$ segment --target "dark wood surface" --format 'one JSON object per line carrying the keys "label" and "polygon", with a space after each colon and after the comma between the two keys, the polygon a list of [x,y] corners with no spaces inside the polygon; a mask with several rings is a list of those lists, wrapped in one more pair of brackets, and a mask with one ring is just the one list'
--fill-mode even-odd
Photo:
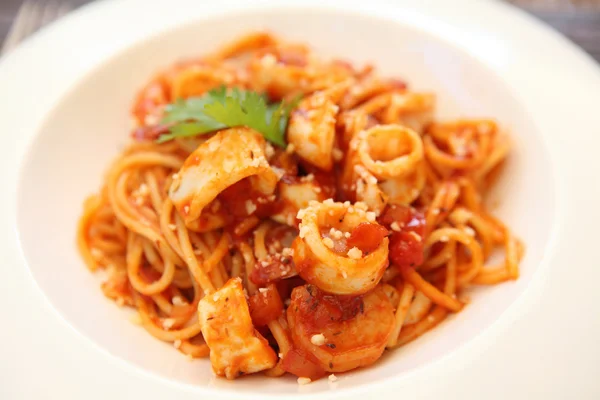
{"label": "dark wood surface", "polygon": [[[507,0],[555,28],[583,48],[597,60],[600,61],[600,0]],[[0,42],[3,41],[11,26],[13,20],[23,0],[0,0]],[[39,0],[43,1],[59,1],[66,3],[75,8],[91,0]]]}

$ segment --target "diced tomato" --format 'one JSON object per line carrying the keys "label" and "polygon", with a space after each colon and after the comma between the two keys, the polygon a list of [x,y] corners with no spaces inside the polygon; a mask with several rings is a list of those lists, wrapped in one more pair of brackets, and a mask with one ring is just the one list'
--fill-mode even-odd
{"label": "diced tomato", "polygon": [[354,317],[364,309],[362,296],[345,296],[329,294],[318,289],[316,286],[308,284],[304,286],[295,288],[292,293],[290,307],[297,307],[298,314],[305,322],[306,326],[312,326],[313,332],[320,332],[322,328],[329,324],[333,321],[340,322],[348,320]]}
{"label": "diced tomato", "polygon": [[282,299],[286,299],[290,298],[291,293],[294,288],[300,286],[307,284],[300,276],[295,276],[290,278],[281,280],[276,282],[275,284]]}
{"label": "diced tomato", "polygon": [[347,248],[358,247],[363,253],[365,255],[374,251],[378,248],[383,240],[389,233],[387,229],[379,224],[371,223],[361,223],[353,229],[350,236],[347,241]]}
{"label": "diced tomato", "polygon": [[386,208],[380,219],[380,223],[389,227],[396,223],[395,228],[390,238],[390,258],[393,264],[400,266],[408,266],[415,267],[423,263],[423,244],[424,240],[423,236],[425,229],[425,219],[423,213],[409,206],[391,205]]}
{"label": "diced tomato", "polygon": [[299,377],[306,377],[312,380],[316,380],[322,377],[327,373],[319,366],[317,362],[312,359],[311,355],[302,349],[293,348],[287,352],[282,361],[282,368],[288,372]]}
{"label": "diced tomato", "polygon": [[254,325],[257,326],[264,326],[281,315],[283,311],[283,304],[276,288],[272,283],[264,290],[260,291],[249,297],[248,302],[251,317]]}
{"label": "diced tomato", "polygon": [[408,266],[415,267],[423,263],[423,239],[419,240],[409,232],[394,232],[390,238],[389,255],[393,264],[400,266]]}
{"label": "diced tomato", "polygon": [[288,278],[296,275],[297,273],[292,260],[291,257],[285,257],[278,254],[274,255],[270,255],[265,259],[258,261],[255,265],[250,275],[250,280],[258,286],[263,286],[269,283],[278,281],[282,279]]}
{"label": "diced tomato", "polygon": [[397,205],[389,205],[384,211],[378,222],[389,227],[393,222],[397,222],[400,228],[409,231],[413,231],[421,236],[424,232],[425,224],[425,219],[423,213],[409,206]]}
{"label": "diced tomato", "polygon": [[268,196],[265,196],[253,187],[249,178],[245,178],[230,186],[221,192],[218,197],[223,207],[229,215],[236,219],[241,218],[246,218],[249,214],[248,201],[256,208],[252,210],[253,214],[259,217],[265,217],[272,214],[273,203],[267,200]]}

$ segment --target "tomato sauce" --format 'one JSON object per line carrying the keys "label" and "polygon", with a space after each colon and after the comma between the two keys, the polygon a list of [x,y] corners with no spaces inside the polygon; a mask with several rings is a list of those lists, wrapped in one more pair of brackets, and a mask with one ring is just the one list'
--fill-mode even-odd
{"label": "tomato sauce", "polygon": [[396,230],[392,229],[392,234],[390,238],[389,252],[392,263],[401,267],[415,267],[422,264],[424,259],[423,248],[425,225],[425,218],[422,212],[408,206],[392,205],[387,207],[380,218],[380,222],[388,227],[395,226]]}
{"label": "tomato sauce", "polygon": [[319,289],[315,285],[307,284],[307,285],[293,289],[291,298],[292,302],[290,307],[297,307],[298,316],[302,319],[304,324],[309,327],[309,331],[315,333],[320,333],[326,326],[332,322],[342,322],[353,318],[358,314],[364,312],[363,295],[354,296],[336,295],[330,294]]}
{"label": "tomato sauce", "polygon": [[277,289],[274,284],[269,284],[266,289],[260,290],[255,294],[249,297],[248,302],[251,318],[254,326],[263,326],[276,319],[283,313],[283,305]]}
{"label": "tomato sauce", "polygon": [[376,250],[380,245],[383,240],[389,233],[387,229],[381,225],[367,222],[368,223],[361,223],[353,229],[350,236],[347,241],[347,245],[349,248],[356,247],[362,251],[363,255],[366,255]]}
{"label": "tomato sauce", "polygon": [[264,286],[269,283],[279,281],[279,280],[295,276],[297,272],[291,257],[286,257],[279,254],[271,255],[261,260],[256,263],[249,277],[253,283],[259,286]]}
{"label": "tomato sauce", "polygon": [[300,348],[293,347],[293,348],[289,350],[282,360],[282,367],[285,371],[290,373],[299,377],[306,377],[312,380],[316,380],[326,375],[326,373],[311,354]]}

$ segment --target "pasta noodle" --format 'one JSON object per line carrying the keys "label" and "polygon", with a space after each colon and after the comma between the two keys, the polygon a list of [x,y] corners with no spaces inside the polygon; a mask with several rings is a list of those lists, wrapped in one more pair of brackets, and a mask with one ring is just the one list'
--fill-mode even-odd
{"label": "pasta noodle", "polygon": [[[105,270],[108,275],[101,288],[106,297],[137,311],[134,320],[157,339],[172,343],[177,350],[191,358],[210,357],[214,372],[229,379],[261,371],[271,378],[294,373],[302,383],[330,374],[370,365],[388,348],[403,346],[434,328],[449,315],[467,307],[461,295],[472,285],[490,285],[517,279],[524,246],[504,224],[487,211],[484,200],[511,148],[508,137],[493,120],[435,121],[435,94],[411,91],[404,81],[381,77],[371,65],[360,69],[346,62],[321,60],[307,47],[261,32],[248,35],[202,58],[179,63],[156,75],[140,92],[131,110],[136,124],[132,142],[109,167],[101,190],[85,200],[76,238],[83,259],[91,271]],[[232,107],[234,87],[241,103],[236,121],[257,120],[263,131],[241,122],[229,125],[209,121],[208,94],[220,93],[219,108]],[[188,99],[195,99],[195,112],[207,113],[199,118],[189,110],[179,122],[165,117]],[[190,131],[212,123],[215,129]],[[185,134],[174,135],[176,122]],[[292,104],[288,120],[283,105]],[[274,136],[280,129],[284,134],[281,140]],[[281,101],[279,109],[269,108]]]}

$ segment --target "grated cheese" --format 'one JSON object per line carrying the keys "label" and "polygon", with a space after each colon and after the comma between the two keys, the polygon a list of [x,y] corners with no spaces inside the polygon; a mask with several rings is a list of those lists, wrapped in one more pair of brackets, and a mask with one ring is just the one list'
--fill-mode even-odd
{"label": "grated cheese", "polygon": [[317,346],[321,346],[325,344],[325,338],[323,334],[316,334],[310,337],[312,338],[310,339],[312,344]]}
{"label": "grated cheese", "polygon": [[311,379],[306,377],[299,377],[297,380],[298,384],[303,385],[305,385],[311,383]]}
{"label": "grated cheese", "polygon": [[361,250],[356,247],[354,247],[347,252],[347,256],[352,259],[359,259],[361,258],[363,254]]}
{"label": "grated cheese", "polygon": [[167,318],[163,320],[162,325],[165,330],[170,330],[174,325],[176,321],[172,318]]}

